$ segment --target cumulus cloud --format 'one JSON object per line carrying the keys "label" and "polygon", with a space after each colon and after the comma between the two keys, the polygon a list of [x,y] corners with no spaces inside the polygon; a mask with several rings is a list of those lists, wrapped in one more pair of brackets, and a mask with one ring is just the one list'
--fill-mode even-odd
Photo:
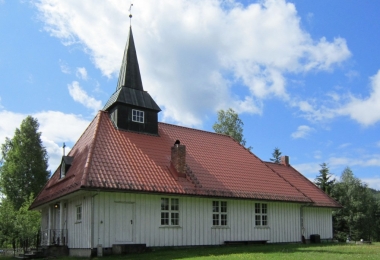
{"label": "cumulus cloud", "polygon": [[86,80],[88,79],[88,76],[86,68],[82,67],[78,67],[76,72],[76,76],[81,79]]}
{"label": "cumulus cloud", "polygon": [[77,81],[73,81],[72,83],[68,85],[68,89],[71,97],[77,102],[78,102],[88,108],[93,110],[94,114],[95,113],[102,108],[102,104],[101,101],[95,99],[95,98],[88,96],[88,94],[82,89]]}
{"label": "cumulus cloud", "polygon": [[[260,1],[245,7],[234,1],[197,0],[185,1],[158,0],[154,2],[142,0],[133,11],[133,30],[144,86],[163,109],[163,118],[168,121],[173,121],[187,125],[200,125],[210,111],[232,106],[236,111],[262,114],[264,100],[273,97],[285,100],[289,99],[285,73],[302,73],[319,70],[330,70],[350,56],[345,40],[339,37],[330,42],[324,38],[314,39],[302,28],[295,6],[282,0],[276,1]],[[94,62],[104,75],[112,77],[119,71],[123,50],[127,37],[129,24],[128,13],[128,3],[114,0],[102,1],[81,1],[69,0],[65,1],[39,0],[34,2],[38,9],[46,31],[66,44],[82,44],[85,51],[91,55]],[[232,95],[237,84],[243,84],[247,91],[243,96]]]}
{"label": "cumulus cloud", "polygon": [[296,131],[291,134],[292,138],[296,139],[301,138],[306,138],[313,130],[314,132],[314,129],[310,127],[305,125],[302,125],[297,128],[297,131]]}
{"label": "cumulus cloud", "polygon": [[294,107],[297,107],[302,112],[302,116],[309,120],[311,122],[319,122],[328,119],[332,119],[341,116],[347,116],[363,126],[369,126],[375,124],[380,121],[380,69],[374,76],[370,78],[371,90],[368,97],[365,98],[357,97],[349,93],[345,94],[339,94],[334,92],[330,92],[325,95],[331,99],[322,100],[293,100],[289,103]]}
{"label": "cumulus cloud", "polygon": [[374,124],[380,121],[380,69],[371,79],[371,91],[369,97],[365,98],[360,98],[352,96],[350,97],[350,101],[345,105],[336,112],[341,115],[345,115],[351,117],[352,119],[365,126],[369,126]]}
{"label": "cumulus cloud", "polygon": [[[66,114],[56,111],[44,111],[30,115],[36,118],[40,124],[39,131],[42,133],[41,138],[42,142],[48,153],[49,157],[49,169],[53,171],[60,163],[62,152],[62,145],[64,141],[69,146],[76,142],[77,140],[84,131],[90,122],[78,115],[70,114]],[[11,138],[14,136],[15,129],[20,127],[22,120],[26,118],[26,114],[17,113],[4,110],[0,111],[0,130],[0,143],[3,143],[6,137]],[[71,149],[67,146],[66,153]]]}

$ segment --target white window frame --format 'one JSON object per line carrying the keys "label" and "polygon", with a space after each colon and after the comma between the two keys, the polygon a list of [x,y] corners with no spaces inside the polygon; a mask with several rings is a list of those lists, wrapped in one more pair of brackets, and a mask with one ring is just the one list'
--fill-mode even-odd
{"label": "white window frame", "polygon": [[264,227],[268,226],[268,204],[266,203],[255,203],[255,226],[260,226]]}
{"label": "white window frame", "polygon": [[132,121],[135,122],[140,123],[144,123],[144,111],[133,109],[132,110]]}
{"label": "white window frame", "polygon": [[228,226],[228,205],[227,201],[223,201],[215,200],[216,201],[212,201],[212,220],[213,226],[221,227],[225,227]]}
{"label": "white window frame", "polygon": [[82,221],[82,205],[76,205],[76,212],[75,210],[76,214],[76,221],[77,223]]}
{"label": "white window frame", "polygon": [[161,226],[179,226],[180,224],[180,202],[178,198],[172,198],[162,197],[160,201],[161,201],[161,214],[160,216]]}

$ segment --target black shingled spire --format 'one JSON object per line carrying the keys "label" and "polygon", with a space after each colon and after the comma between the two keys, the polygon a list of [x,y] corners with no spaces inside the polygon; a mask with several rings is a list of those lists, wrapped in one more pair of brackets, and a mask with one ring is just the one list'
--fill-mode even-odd
{"label": "black shingled spire", "polygon": [[117,90],[124,86],[127,87],[139,90],[143,90],[143,87],[138,62],[134,41],[131,26],[130,28],[129,35],[129,39],[124,51],[123,61],[120,69],[119,80],[118,79]]}
{"label": "black shingled spire", "polygon": [[[157,113],[161,111],[160,107],[157,105],[148,92],[144,91],[133,37],[132,29],[130,28],[128,41],[125,48],[117,86],[115,91],[102,109],[109,112],[110,116],[116,127],[122,129],[153,134],[157,134],[158,128],[158,118]],[[138,121],[136,116],[136,115],[138,115]]]}

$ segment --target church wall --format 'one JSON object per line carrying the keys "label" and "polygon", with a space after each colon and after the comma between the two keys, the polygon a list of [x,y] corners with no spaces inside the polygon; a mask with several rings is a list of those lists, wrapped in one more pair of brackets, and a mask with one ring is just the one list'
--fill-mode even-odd
{"label": "church wall", "polygon": [[306,207],[304,210],[304,235],[306,239],[309,239],[311,234],[319,234],[321,239],[333,239],[332,220],[332,210],[328,208]]}
{"label": "church wall", "polygon": [[[270,243],[289,242],[301,242],[300,204],[294,203],[268,202],[249,200],[218,199],[194,197],[182,197],[159,195],[124,193],[100,193],[95,197],[94,222],[94,246],[100,244],[104,247],[110,247],[114,244],[145,244],[149,246],[181,246],[214,245],[222,244],[226,241],[257,240],[266,240]],[[332,228],[329,221],[323,222],[331,217],[331,211],[319,207],[306,212],[305,217],[308,221],[307,228],[318,234],[323,238],[330,235]],[[178,226],[161,226],[161,198],[179,198],[180,218]],[[124,241],[116,241],[115,236],[116,231],[115,222],[120,216],[116,216],[117,207],[121,206],[134,212],[129,216],[133,222],[132,239],[128,238]],[[228,226],[213,226],[212,219],[212,204],[213,200],[227,201],[228,213]],[[262,227],[255,225],[255,203],[266,203],[268,207],[268,226]],[[131,220],[127,219],[125,225],[129,224]],[[317,218],[323,219],[316,222]]]}
{"label": "church wall", "polygon": [[[67,204],[68,210],[67,219],[68,239],[67,244],[69,248],[91,248],[91,195],[82,195],[68,200]],[[77,220],[77,207],[82,207],[81,214],[81,220]]]}

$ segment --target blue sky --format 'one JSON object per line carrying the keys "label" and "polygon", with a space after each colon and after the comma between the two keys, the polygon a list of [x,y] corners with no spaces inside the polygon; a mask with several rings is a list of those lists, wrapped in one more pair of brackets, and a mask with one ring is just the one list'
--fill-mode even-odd
{"label": "blue sky", "polygon": [[[310,179],[314,179],[323,162],[328,163],[331,173],[338,178],[345,167],[350,166],[356,176],[373,188],[380,189],[380,41],[379,1],[224,1],[208,0],[198,1],[142,0],[134,1],[132,25],[144,88],[149,92],[163,110],[160,114],[160,121],[211,131],[218,110],[232,108],[238,112],[244,123],[244,135],[253,152],[263,160],[269,160],[275,146],[290,157],[290,163]],[[44,144],[49,154],[49,168],[55,170],[60,161],[64,141],[70,148],[115,90],[124,47],[128,37],[130,1],[115,0],[103,1],[50,0],[28,1],[0,0],[0,143],[7,137],[12,137],[15,129],[28,114],[38,118]]]}

